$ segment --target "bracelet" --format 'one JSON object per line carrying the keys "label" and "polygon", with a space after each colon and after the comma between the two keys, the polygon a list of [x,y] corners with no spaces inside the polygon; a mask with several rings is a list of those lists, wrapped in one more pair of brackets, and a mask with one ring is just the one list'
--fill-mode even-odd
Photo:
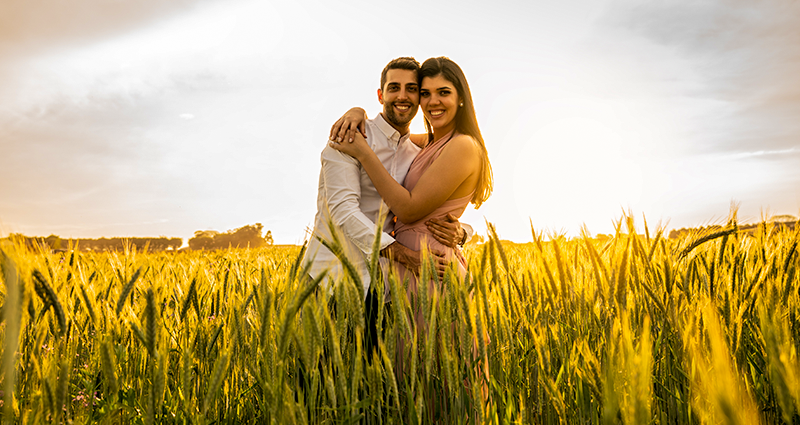
{"label": "bracelet", "polygon": [[467,241],[467,237],[468,235],[466,231],[464,231],[464,235],[461,239],[461,240],[458,244],[459,246],[463,246],[465,245]]}

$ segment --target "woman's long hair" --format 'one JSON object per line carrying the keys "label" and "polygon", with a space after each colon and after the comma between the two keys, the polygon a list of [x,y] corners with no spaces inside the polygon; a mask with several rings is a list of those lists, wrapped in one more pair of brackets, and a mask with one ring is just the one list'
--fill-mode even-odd
{"label": "woman's long hair", "polygon": [[[484,141],[478,125],[470,89],[463,71],[457,64],[447,57],[437,57],[428,59],[423,63],[419,71],[419,81],[426,77],[434,77],[440,75],[453,84],[463,105],[458,108],[455,118],[455,131],[461,134],[469,135],[478,142],[482,153],[481,164],[481,170],[476,188],[471,201],[477,209],[489,197],[493,189],[493,180],[492,171]],[[433,131],[430,122],[425,117],[425,127],[429,136],[429,140],[433,140]]]}

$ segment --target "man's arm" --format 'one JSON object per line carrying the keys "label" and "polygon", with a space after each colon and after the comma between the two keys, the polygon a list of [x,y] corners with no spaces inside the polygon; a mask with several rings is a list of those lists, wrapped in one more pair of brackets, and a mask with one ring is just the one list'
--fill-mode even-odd
{"label": "man's arm", "polygon": [[[395,241],[381,251],[381,255],[404,265],[409,270],[419,275],[422,262],[422,256],[420,251],[413,250]],[[435,261],[435,266],[440,279],[443,278],[445,271],[449,264],[449,262],[443,254],[432,250],[431,251]]]}
{"label": "man's arm", "polygon": [[[376,236],[376,224],[362,212],[359,205],[361,196],[360,177],[360,168],[358,162],[350,156],[326,146],[321,155],[323,182],[324,195],[332,220],[344,233],[365,255],[370,256],[372,252],[372,246]],[[395,241],[387,232],[382,232],[381,236],[380,249],[384,249]]]}

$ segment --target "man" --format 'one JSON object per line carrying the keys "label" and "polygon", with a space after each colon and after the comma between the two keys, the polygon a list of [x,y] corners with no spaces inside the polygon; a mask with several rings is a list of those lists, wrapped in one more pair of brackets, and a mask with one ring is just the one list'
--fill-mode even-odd
{"label": "man", "polygon": [[[341,263],[332,252],[320,243],[317,237],[330,241],[332,237],[328,223],[332,222],[344,237],[342,241],[345,254],[355,267],[364,286],[364,295],[370,305],[369,289],[372,284],[367,266],[376,236],[376,221],[382,208],[386,208],[370,179],[357,160],[326,145],[321,155],[322,168],[320,174],[314,230],[303,261],[313,261],[309,273],[313,279],[327,269],[330,282],[338,280],[344,273]],[[403,181],[411,163],[421,149],[408,139],[410,122],[416,114],[419,107],[418,62],[412,58],[402,57],[388,63],[381,74],[381,86],[377,93],[384,110],[374,119],[368,120],[364,130],[367,141],[391,175],[399,182]],[[410,249],[396,242],[390,234],[393,216],[389,213],[385,220],[380,238],[380,249],[383,256],[390,256],[412,269],[418,268],[420,260],[419,252]],[[446,230],[443,240],[465,240],[467,235],[457,222],[450,220],[438,220],[438,228]]]}

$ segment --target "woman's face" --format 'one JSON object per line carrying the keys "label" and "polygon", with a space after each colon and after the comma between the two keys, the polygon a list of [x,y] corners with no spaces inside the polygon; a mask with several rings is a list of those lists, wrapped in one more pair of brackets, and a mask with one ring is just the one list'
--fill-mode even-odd
{"label": "woman's face", "polygon": [[459,106],[460,100],[455,85],[440,74],[435,76],[423,78],[420,91],[420,105],[425,116],[428,120],[435,131],[445,133],[451,131],[455,126],[455,117]]}

